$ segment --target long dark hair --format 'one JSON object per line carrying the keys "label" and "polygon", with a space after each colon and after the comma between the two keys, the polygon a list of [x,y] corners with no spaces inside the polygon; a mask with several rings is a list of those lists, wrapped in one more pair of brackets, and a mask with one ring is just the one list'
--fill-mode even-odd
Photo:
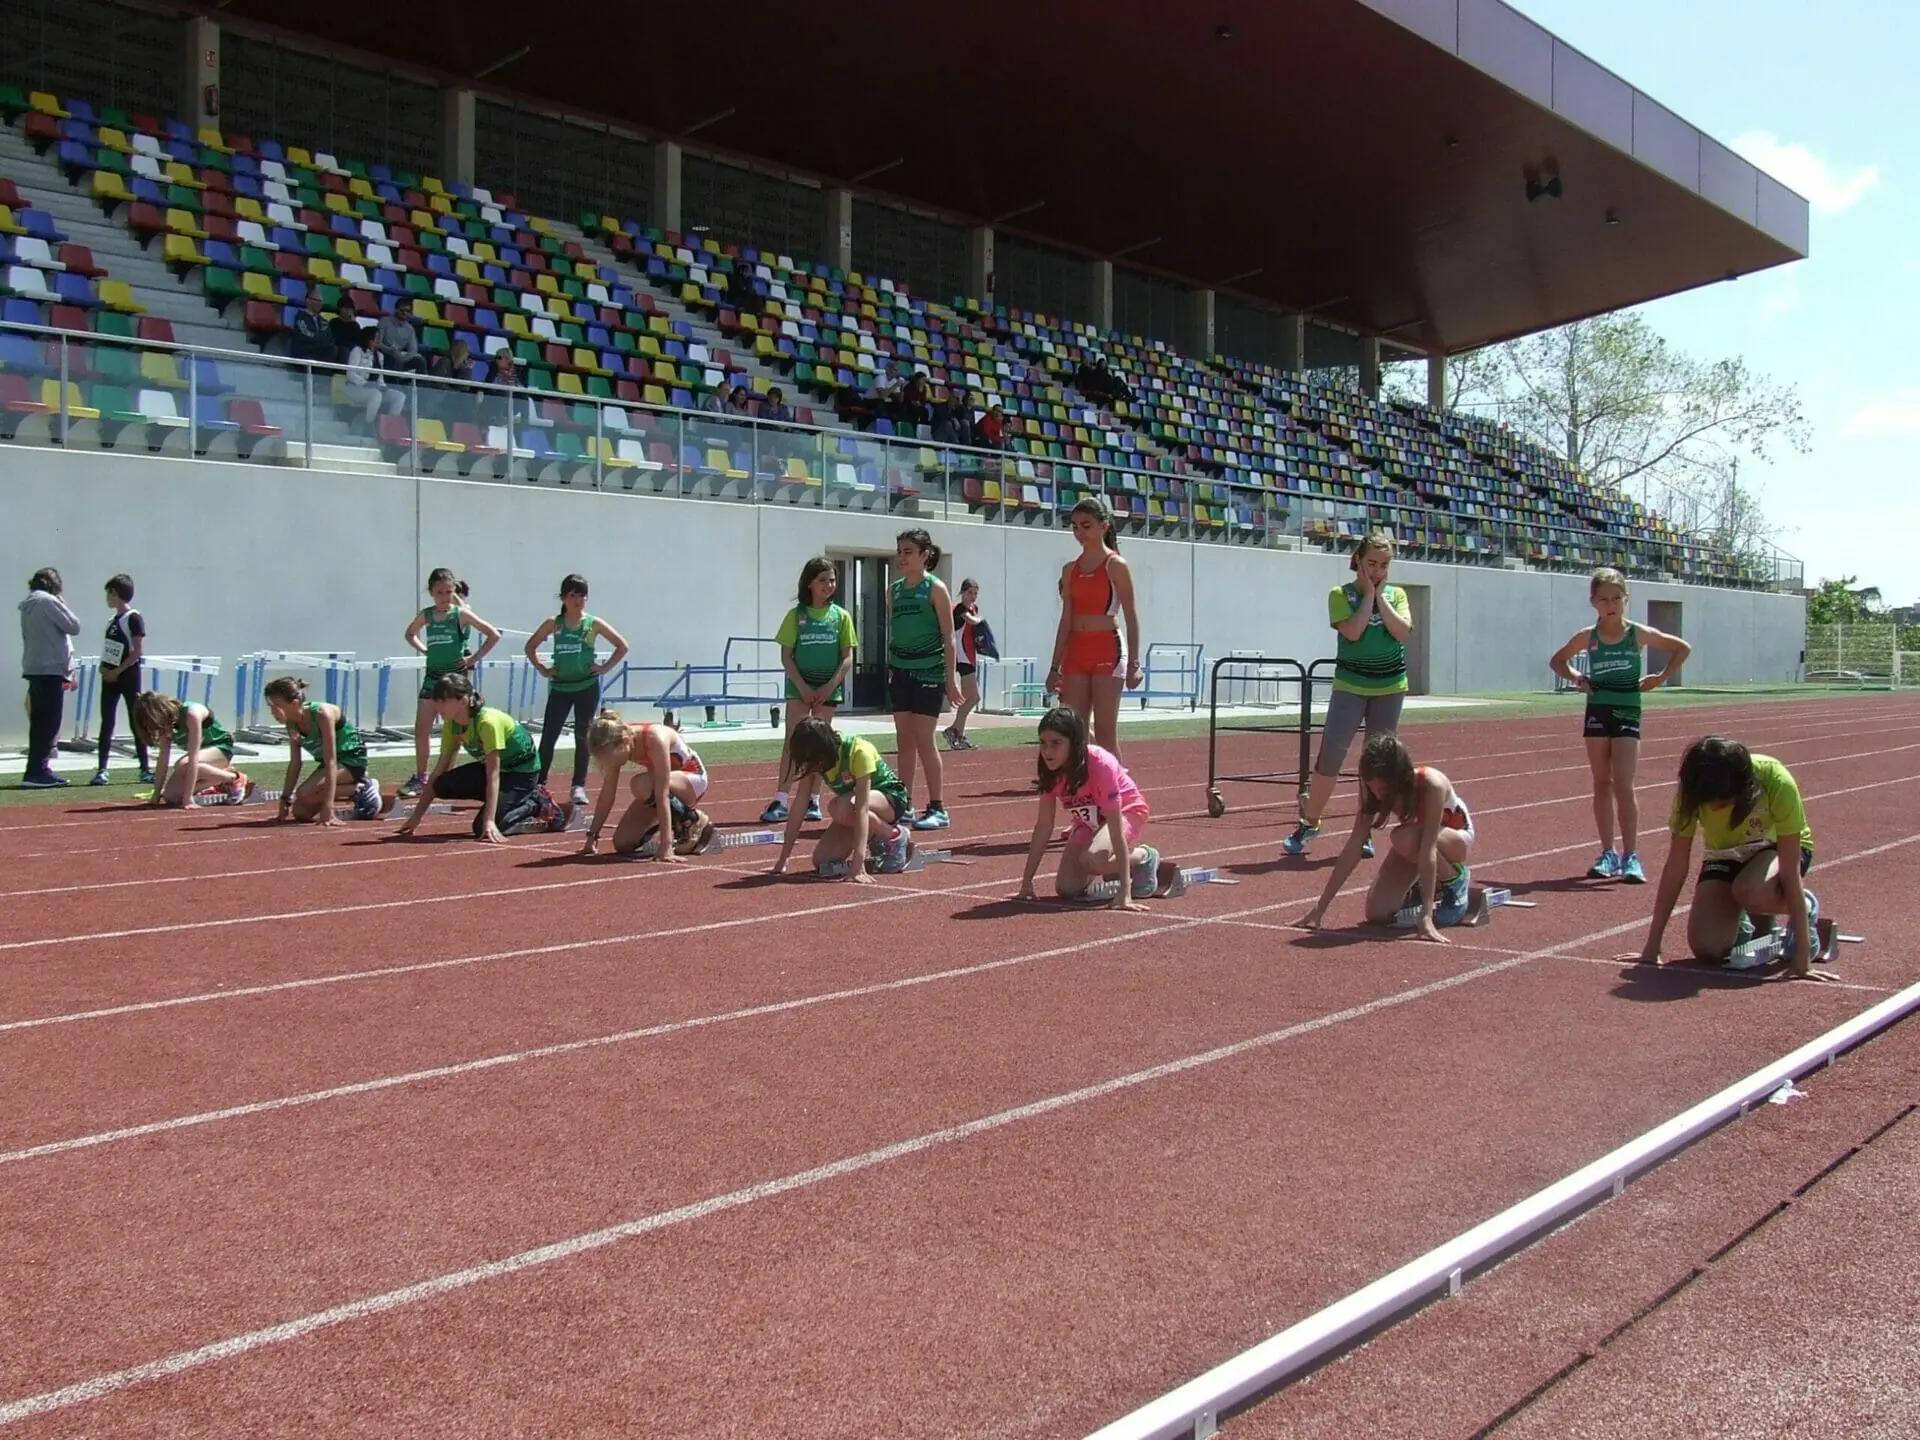
{"label": "long dark hair", "polygon": [[427,578],[426,587],[429,592],[442,581],[452,582],[457,599],[466,600],[471,592],[467,581],[459,578],[448,567],[436,567]]}
{"label": "long dark hair", "polygon": [[467,703],[470,714],[477,714],[484,704],[484,696],[474,688],[471,678],[464,673],[448,673],[440,676],[434,682],[430,698],[434,701],[463,700]]}
{"label": "long dark hair", "polygon": [[559,595],[563,603],[569,594],[578,594],[583,600],[589,596],[589,585],[584,577],[576,573],[571,573],[563,578],[559,588]]}
{"label": "long dark hair", "polygon": [[1085,513],[1093,516],[1104,525],[1103,541],[1108,549],[1118,553],[1119,547],[1111,509],[1099,495],[1086,494],[1073,506],[1070,516],[1076,514]]}
{"label": "long dark hair", "polygon": [[924,553],[925,559],[925,567],[930,572],[936,569],[943,553],[941,549],[933,540],[929,532],[923,528],[915,528],[901,532],[896,538],[897,542],[908,542]]}
{"label": "long dark hair", "polygon": [[51,594],[59,597],[63,590],[62,579],[58,570],[52,567],[44,567],[33,573],[28,582],[30,591]]}
{"label": "long dark hair", "polygon": [[811,588],[814,580],[824,573],[834,570],[833,562],[826,557],[817,555],[806,561],[800,574],[797,590],[797,602],[799,607],[805,608],[811,606]]}
{"label": "long dark hair", "polygon": [[1070,794],[1082,789],[1087,782],[1088,762],[1088,741],[1085,723],[1073,708],[1059,704],[1049,710],[1038,723],[1038,733],[1043,735],[1052,732],[1066,739],[1070,748],[1067,762],[1061,771],[1049,770],[1043,751],[1037,759],[1037,789],[1044,793],[1064,776],[1066,791]]}
{"label": "long dark hair", "polygon": [[1676,810],[1683,823],[1694,821],[1705,806],[1731,802],[1730,825],[1739,827],[1758,803],[1760,792],[1749,750],[1740,742],[1718,735],[1696,739],[1685,751],[1680,762]]}
{"label": "long dark hair", "polygon": [[[1417,804],[1413,758],[1393,731],[1368,736],[1361,754],[1358,773],[1361,784],[1360,809],[1369,815],[1384,816],[1392,812],[1404,820],[1414,814]],[[1386,781],[1389,794],[1382,800],[1375,800],[1368,782],[1374,780]]]}
{"label": "long dark hair", "polygon": [[829,722],[821,718],[811,716],[797,723],[790,737],[790,759],[795,775],[823,774],[837,762],[840,754],[840,739]]}

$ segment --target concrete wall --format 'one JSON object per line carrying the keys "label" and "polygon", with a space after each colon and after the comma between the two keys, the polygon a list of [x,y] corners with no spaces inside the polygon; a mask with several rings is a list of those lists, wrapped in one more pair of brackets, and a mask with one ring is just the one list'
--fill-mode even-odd
{"label": "concrete wall", "polygon": [[[366,659],[402,653],[401,631],[420,604],[425,573],[445,564],[472,582],[474,606],[493,623],[529,631],[554,609],[560,576],[578,570],[593,584],[592,605],[627,635],[641,664],[715,661],[727,635],[769,635],[790,602],[801,561],[819,551],[891,553],[901,516],[535,488],[4,447],[4,568],[18,588],[40,564],[58,566],[83,625],[80,653],[96,653],[107,616],[100,587],[117,570],[133,574],[155,652],[234,656],[257,649],[353,650]],[[1212,657],[1236,649],[1307,658],[1332,654],[1324,597],[1348,572],[1343,556],[1127,539],[1147,641],[1200,641]],[[1591,617],[1585,578],[1403,562],[1394,571],[1401,583],[1430,586],[1432,630],[1426,637],[1432,687],[1438,693],[1546,688],[1545,657]],[[1060,529],[925,521],[949,555],[942,574],[975,576],[1005,654],[1048,656],[1057,619],[1056,577],[1074,546]],[[1804,603],[1795,597],[1636,582],[1631,595],[1636,618],[1653,598],[1682,602],[1684,632],[1696,649],[1686,677],[1692,683],[1791,680],[1802,648]],[[17,744],[24,733],[17,630],[9,630],[0,682],[0,737]]]}

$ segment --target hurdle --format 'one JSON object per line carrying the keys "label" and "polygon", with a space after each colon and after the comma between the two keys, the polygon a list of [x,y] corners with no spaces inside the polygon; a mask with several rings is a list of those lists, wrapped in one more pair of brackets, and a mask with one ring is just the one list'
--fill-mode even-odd
{"label": "hurdle", "polygon": [[[1727,968],[1737,970],[1759,969],[1783,957],[1787,940],[1791,932],[1788,926],[1777,923],[1772,929],[1735,947],[1726,961]],[[1829,917],[1821,917],[1815,928],[1814,962],[1830,963],[1838,958],[1840,946],[1844,943],[1864,944],[1865,936],[1840,933],[1837,921]]]}
{"label": "hurdle", "polygon": [[357,730],[362,723],[360,676],[372,665],[356,664],[354,651],[262,650],[241,656],[235,672],[234,731],[236,738],[260,745],[284,740],[284,731],[270,720],[264,697],[268,669],[318,672],[324,700],[347,711]]}
{"label": "hurdle", "polygon": [[[1506,907],[1523,908],[1536,908],[1536,902],[1515,900],[1507,888],[1490,887],[1474,891],[1464,914],[1457,924],[1462,927],[1476,927],[1488,923],[1493,910]],[[1420,904],[1404,906],[1396,915],[1394,921],[1395,928],[1412,929],[1418,925],[1422,909]]]}
{"label": "hurdle", "polygon": [[70,734],[57,741],[56,748],[60,750],[86,752],[95,749],[91,725],[98,715],[96,699],[99,682],[100,662],[98,656],[83,656],[74,659],[73,682],[76,703],[72,707]]}

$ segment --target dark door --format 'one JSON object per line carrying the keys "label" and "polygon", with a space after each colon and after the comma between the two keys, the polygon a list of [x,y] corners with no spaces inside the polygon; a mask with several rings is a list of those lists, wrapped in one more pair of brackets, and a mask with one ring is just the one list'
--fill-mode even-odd
{"label": "dark door", "polygon": [[[1653,628],[1677,637],[1682,636],[1683,602],[1653,600],[1648,603],[1647,623]],[[1664,654],[1650,654],[1645,658],[1649,673],[1661,673],[1667,668],[1669,657]],[[1683,677],[1677,668],[1664,683],[1670,687],[1683,684]]]}
{"label": "dark door", "polygon": [[834,560],[839,579],[839,603],[852,614],[858,638],[849,699],[853,709],[863,711],[885,711],[887,704],[886,671],[888,603],[891,557],[875,555],[853,555]]}

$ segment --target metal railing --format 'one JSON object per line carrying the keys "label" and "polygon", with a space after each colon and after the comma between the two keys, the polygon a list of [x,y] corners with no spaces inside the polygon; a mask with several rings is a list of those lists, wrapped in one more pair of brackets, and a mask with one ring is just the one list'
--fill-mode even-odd
{"label": "metal railing", "polygon": [[[318,468],[352,457],[318,454],[320,421],[353,431],[345,445],[378,454],[400,474],[539,483],[686,499],[910,512],[925,518],[965,517],[1029,525],[1060,525],[1083,494],[1101,495],[1128,531],[1207,544],[1341,548],[1372,528],[1392,530],[1409,557],[1575,571],[1607,563],[1637,576],[1763,588],[1796,588],[1799,562],[1782,553],[1769,574],[1702,545],[1621,536],[1489,511],[1456,513],[1391,498],[1389,482],[1309,480],[1276,471],[1261,485],[1141,466],[1102,446],[1076,458],[1014,448],[998,450],[642,402],[578,390],[538,390],[208,347],[7,323],[0,334],[44,347],[39,359],[0,345],[0,374],[28,380],[27,413],[0,413],[0,438]],[[253,399],[276,434],[249,434],[207,407],[234,399]],[[108,413],[79,395],[79,381],[125,391],[129,408]],[[185,365],[148,365],[148,356],[185,357]]]}

